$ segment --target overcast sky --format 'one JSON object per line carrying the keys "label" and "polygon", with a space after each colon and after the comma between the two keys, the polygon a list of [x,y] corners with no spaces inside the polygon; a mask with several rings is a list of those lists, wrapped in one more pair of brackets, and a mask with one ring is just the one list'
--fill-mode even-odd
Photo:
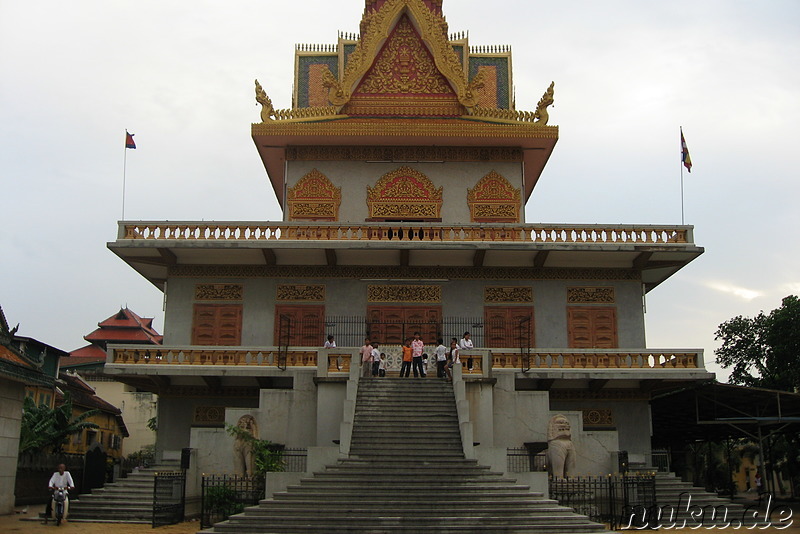
{"label": "overcast sky", "polygon": [[[295,43],[335,43],[338,31],[357,32],[364,4],[362,0],[284,2],[264,1],[0,1],[0,302],[11,325],[20,323],[20,333],[69,351],[80,347],[97,323],[126,305],[141,316],[154,317],[156,330],[163,332],[162,294],[105,248],[115,238],[122,209],[124,130],[134,132],[138,149],[127,152],[126,220],[279,220],[282,216],[250,135],[250,123],[260,121],[252,83],[257,77],[277,108],[290,108]],[[800,227],[798,154],[800,145],[800,1],[645,1],[445,0],[444,9],[451,33],[469,30],[470,45],[511,45],[517,110],[532,110],[551,81],[555,81],[555,105],[550,111],[550,124],[560,125],[560,138],[526,209],[528,223],[681,224],[679,126],[683,128],[695,167],[684,175],[685,222],[695,226],[695,242],[707,252],[648,295],[646,319],[649,348],[704,348],[707,366],[714,371],[714,331],[720,323],[736,315],[751,316],[778,307],[783,296],[800,293]]]}

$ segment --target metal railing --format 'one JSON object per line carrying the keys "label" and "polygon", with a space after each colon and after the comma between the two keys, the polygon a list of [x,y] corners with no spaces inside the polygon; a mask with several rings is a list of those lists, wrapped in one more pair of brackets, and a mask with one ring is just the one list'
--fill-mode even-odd
{"label": "metal railing", "polygon": [[283,472],[307,472],[307,455],[308,453],[306,448],[286,448],[282,450],[282,454]]}
{"label": "metal railing", "polygon": [[598,477],[549,478],[549,492],[550,498],[557,500],[559,504],[573,508],[577,513],[585,515],[594,521],[607,524],[611,530],[616,530],[649,516],[642,511],[652,512],[656,507],[655,488],[655,476],[651,474]]}
{"label": "metal railing", "polygon": [[507,448],[507,471],[512,473],[533,472],[542,472],[547,471],[546,453],[542,452],[541,453],[531,454],[527,448],[524,447],[520,448]]}
{"label": "metal railing", "polygon": [[201,528],[208,528],[219,522],[226,520],[232,515],[243,512],[246,506],[257,505],[260,500],[264,498],[265,492],[265,477],[254,477],[231,475],[203,475],[201,489]]}

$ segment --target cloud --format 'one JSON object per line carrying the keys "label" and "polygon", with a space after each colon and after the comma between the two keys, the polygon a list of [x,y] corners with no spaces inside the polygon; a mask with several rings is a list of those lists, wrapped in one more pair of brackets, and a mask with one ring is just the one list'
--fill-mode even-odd
{"label": "cloud", "polygon": [[789,282],[791,283],[786,283],[781,286],[782,293],[787,294],[796,295],[800,295],[800,282]]}
{"label": "cloud", "polygon": [[710,288],[723,293],[731,294],[743,300],[750,301],[759,297],[764,296],[764,293],[756,290],[741,287],[719,282],[710,282],[705,285]]}

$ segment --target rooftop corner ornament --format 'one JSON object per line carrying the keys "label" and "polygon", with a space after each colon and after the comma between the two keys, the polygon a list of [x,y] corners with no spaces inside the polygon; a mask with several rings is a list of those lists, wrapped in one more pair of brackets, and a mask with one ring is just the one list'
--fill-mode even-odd
{"label": "rooftop corner ornament", "polygon": [[546,126],[549,119],[549,115],[547,111],[547,107],[553,105],[554,101],[554,82],[552,82],[541,98],[537,105],[534,117],[536,123],[539,123]]}
{"label": "rooftop corner ornament", "polygon": [[256,78],[255,83],[256,102],[262,105],[261,115],[260,113],[262,123],[271,121],[275,111],[271,101]]}

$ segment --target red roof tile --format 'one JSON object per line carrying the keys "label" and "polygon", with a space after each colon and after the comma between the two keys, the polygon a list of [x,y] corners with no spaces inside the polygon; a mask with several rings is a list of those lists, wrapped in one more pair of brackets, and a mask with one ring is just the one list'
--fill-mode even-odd
{"label": "red roof tile", "polygon": [[30,369],[36,369],[33,365],[6,347],[4,346],[0,346],[0,359],[8,360],[16,364],[24,367]]}

